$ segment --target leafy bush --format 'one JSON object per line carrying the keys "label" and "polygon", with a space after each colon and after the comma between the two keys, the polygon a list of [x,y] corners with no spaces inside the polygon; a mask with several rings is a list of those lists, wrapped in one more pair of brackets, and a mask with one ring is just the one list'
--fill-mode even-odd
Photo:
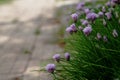
{"label": "leafy bush", "polygon": [[105,6],[93,9],[86,8],[83,3],[78,4],[77,9],[77,11],[73,14],[71,15],[72,19],[70,22],[70,23],[74,23],[65,29],[71,35],[65,39],[66,43],[65,51],[70,53],[71,58],[70,61],[65,61],[65,60],[60,58],[60,55],[54,56],[55,61],[56,60],[59,60],[56,70],[54,65],[54,69],[50,68],[51,69],[56,71],[51,72],[53,73],[56,80],[109,80],[120,79],[120,36],[119,38],[120,32],[120,1],[118,0],[112,0],[108,2],[107,2]]}

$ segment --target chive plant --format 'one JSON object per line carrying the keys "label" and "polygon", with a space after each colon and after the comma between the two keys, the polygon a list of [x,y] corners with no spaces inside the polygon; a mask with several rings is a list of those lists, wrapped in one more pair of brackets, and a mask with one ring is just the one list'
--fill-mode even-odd
{"label": "chive plant", "polygon": [[[120,79],[120,36],[119,38],[120,32],[120,0],[110,0],[103,6],[98,8],[90,9],[85,7],[85,3],[81,3],[77,5],[76,12],[71,15],[71,22],[70,26],[66,28],[66,32],[71,35],[69,35],[65,40],[66,42],[65,51],[68,53],[65,53],[65,59],[59,57],[59,62],[57,61],[59,63],[56,63],[56,69],[54,69],[55,79],[58,80],[111,80]],[[56,56],[54,56],[55,61],[56,60]]]}

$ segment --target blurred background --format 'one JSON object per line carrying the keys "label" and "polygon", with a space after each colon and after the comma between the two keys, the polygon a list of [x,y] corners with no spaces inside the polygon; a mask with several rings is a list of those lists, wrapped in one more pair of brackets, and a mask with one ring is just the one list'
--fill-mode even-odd
{"label": "blurred background", "polygon": [[[78,3],[78,2],[82,2],[83,1],[82,0],[0,0],[0,80],[52,80],[49,74],[42,72],[37,72],[33,70],[38,70],[44,68],[44,66],[48,63],[53,62],[52,59],[53,54],[58,53],[62,53],[65,44],[63,39],[64,37],[65,31],[64,31],[67,26],[69,26],[68,24],[68,20],[71,19],[69,15],[73,13],[75,10]],[[94,6],[98,0],[83,0],[88,2],[92,2],[92,7],[94,7]]]}

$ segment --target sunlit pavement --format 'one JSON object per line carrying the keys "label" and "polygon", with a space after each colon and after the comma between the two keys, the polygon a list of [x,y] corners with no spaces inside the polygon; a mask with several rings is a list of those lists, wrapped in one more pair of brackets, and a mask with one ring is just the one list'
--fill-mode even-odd
{"label": "sunlit pavement", "polygon": [[[55,33],[58,29],[60,23],[56,23],[54,20],[54,9],[57,7],[61,7],[62,5],[71,4],[74,2],[71,0],[70,2],[69,0],[63,3],[59,3],[59,4],[54,0],[15,0],[12,4],[8,4],[6,5],[0,6],[0,80],[45,80],[51,80],[49,75],[45,73],[41,72],[35,72],[32,70],[38,70],[39,68],[43,68],[43,66],[49,62],[49,59],[51,59],[53,55],[53,54],[61,52],[63,50],[56,44],[54,44],[55,39],[56,41],[56,36],[54,36]],[[36,36],[36,31],[40,31],[40,34]]]}

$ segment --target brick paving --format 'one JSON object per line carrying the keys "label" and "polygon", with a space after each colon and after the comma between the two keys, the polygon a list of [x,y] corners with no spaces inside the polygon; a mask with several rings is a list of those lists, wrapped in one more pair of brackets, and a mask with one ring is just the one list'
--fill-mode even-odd
{"label": "brick paving", "polygon": [[[51,62],[51,60],[49,60],[53,55],[54,53],[58,53],[62,51],[62,49],[56,44],[54,44],[55,40],[56,40],[56,36],[54,35],[59,28],[58,27],[59,23],[54,22],[54,9],[56,5],[55,0],[15,0],[13,3],[5,5],[0,6],[0,80],[52,80],[49,74],[42,72],[34,72],[31,70],[39,70],[37,69],[42,68],[49,62]],[[41,34],[37,35],[35,34],[36,30],[41,32],[39,33]]]}

